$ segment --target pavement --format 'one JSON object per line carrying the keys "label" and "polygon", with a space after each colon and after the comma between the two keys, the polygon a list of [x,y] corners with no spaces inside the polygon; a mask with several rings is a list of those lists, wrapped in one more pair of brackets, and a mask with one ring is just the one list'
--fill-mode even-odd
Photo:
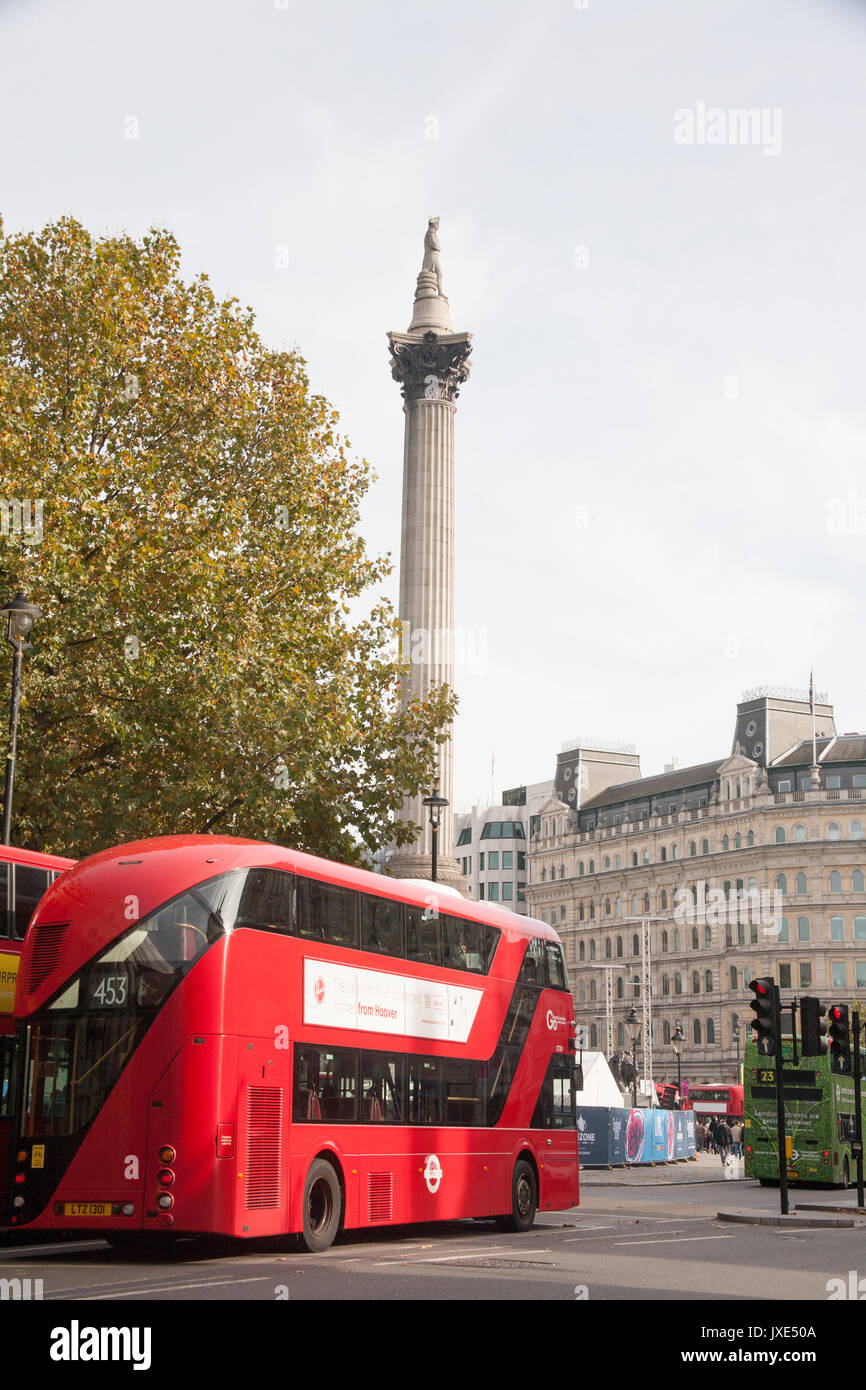
{"label": "pavement", "polygon": [[609,1169],[605,1168],[580,1168],[580,1182],[582,1187],[613,1187],[618,1186],[635,1187],[678,1186],[684,1184],[734,1182],[745,1178],[744,1159],[729,1159],[727,1168],[723,1169],[719,1156],[708,1153],[701,1153],[693,1160],[647,1165],[634,1165]]}

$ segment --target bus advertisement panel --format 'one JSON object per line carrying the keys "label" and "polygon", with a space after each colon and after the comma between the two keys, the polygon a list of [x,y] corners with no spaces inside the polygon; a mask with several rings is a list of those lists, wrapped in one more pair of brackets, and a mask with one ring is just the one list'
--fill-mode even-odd
{"label": "bus advertisement panel", "polygon": [[[829,1055],[793,1058],[792,1039],[783,1037],[783,1093],[785,1120],[785,1160],[788,1182],[798,1184],[814,1183],[847,1187],[857,1176],[850,1145],[855,1133],[854,1080],[850,1074],[841,1075],[831,1071]],[[744,1133],[745,1175],[766,1184],[779,1180],[779,1155],[775,1059],[761,1057],[753,1040],[746,1045],[744,1065],[745,1105]]]}
{"label": "bus advertisement panel", "polygon": [[579,1200],[573,1007],[560,940],[548,925],[423,884],[401,882],[270,845],[213,835],[143,841],[86,859],[47,893],[28,930],[17,1002],[19,1052],[12,1224],[44,1229],[95,1230],[126,1246],[196,1232],[252,1237],[300,1232],[310,1250],[326,1249],[341,1228],[489,1216],[522,1231],[530,1228],[537,1210],[568,1209]]}

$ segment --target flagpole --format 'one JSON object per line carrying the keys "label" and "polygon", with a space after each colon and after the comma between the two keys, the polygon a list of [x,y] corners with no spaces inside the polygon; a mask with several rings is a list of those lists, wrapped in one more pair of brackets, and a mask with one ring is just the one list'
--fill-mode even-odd
{"label": "flagpole", "polygon": [[810,689],[809,693],[812,724],[813,765],[817,767],[816,746],[816,736],[815,713],[814,696],[813,667],[810,671]]}

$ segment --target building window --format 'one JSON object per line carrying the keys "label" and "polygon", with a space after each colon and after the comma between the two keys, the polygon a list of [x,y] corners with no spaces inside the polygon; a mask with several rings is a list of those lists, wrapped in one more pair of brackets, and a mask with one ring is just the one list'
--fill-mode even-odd
{"label": "building window", "polygon": [[680,973],[676,972],[674,979],[674,993],[678,995],[682,993],[682,979]]}
{"label": "building window", "polygon": [[828,775],[826,778],[825,785],[827,789],[840,789],[841,785],[841,778],[837,775]]}
{"label": "building window", "polygon": [[701,1045],[702,1038],[701,1035],[701,1024],[699,1019],[695,1019],[693,1026],[693,1040],[696,1045]]}
{"label": "building window", "polygon": [[702,840],[702,849],[701,851],[703,855],[709,855],[709,842],[706,838]]}
{"label": "building window", "polygon": [[623,981],[622,977],[617,977],[616,984],[616,999],[623,999]]}
{"label": "building window", "polygon": [[730,983],[730,989],[734,990],[738,989],[738,971],[736,966],[731,966],[729,971]]}
{"label": "building window", "polygon": [[596,958],[596,945],[595,941],[591,941],[589,947],[590,957],[589,955],[590,961],[594,961]]}
{"label": "building window", "polygon": [[789,921],[786,917],[782,917],[779,921],[778,941],[786,943],[790,940],[789,929]]}
{"label": "building window", "polygon": [[525,889],[526,885],[524,881],[519,881],[517,885],[517,900],[521,903],[526,901]]}
{"label": "building window", "polygon": [[780,873],[776,879],[776,890],[783,895],[787,895],[788,890],[787,883],[787,878],[784,873]]}
{"label": "building window", "polygon": [[802,825],[795,825],[793,833],[793,840],[797,843],[805,843],[806,839],[806,828]]}
{"label": "building window", "polygon": [[827,832],[827,839],[830,841],[838,841],[840,838],[840,829],[839,824],[835,822],[828,823]]}
{"label": "building window", "polygon": [[634,933],[632,940],[632,954],[636,956],[640,954],[640,941],[638,935]]}
{"label": "building window", "polygon": [[692,992],[696,994],[700,993],[700,979],[699,972],[695,971],[692,976]]}
{"label": "building window", "polygon": [[866,940],[866,916],[859,915],[854,917],[854,940]]}
{"label": "building window", "polygon": [[672,845],[671,850],[671,858],[675,861],[678,857],[678,845]]}
{"label": "building window", "polygon": [[705,973],[705,992],[709,993],[713,991],[713,975],[711,970],[707,970]]}
{"label": "building window", "polygon": [[730,842],[729,837],[726,833],[723,837],[722,842],[723,851],[728,851],[730,847]]}
{"label": "building window", "polygon": [[662,1039],[663,1045],[670,1045],[671,1041],[671,1028],[669,1020],[664,1020],[662,1026]]}
{"label": "building window", "polygon": [[509,870],[513,869],[513,851],[502,851],[502,870]]}
{"label": "building window", "polygon": [[689,843],[689,857],[695,857],[697,853],[697,849],[696,842],[692,840]]}
{"label": "building window", "polygon": [[513,896],[514,886],[512,882],[506,881],[501,884],[502,890],[502,899],[505,901],[513,901]]}
{"label": "building window", "polygon": [[670,991],[670,983],[668,974],[663,974],[662,979],[662,995],[669,995]]}
{"label": "building window", "polygon": [[714,1027],[714,1019],[708,1019],[706,1023],[706,1040],[707,1044],[714,1044],[715,1040]]}
{"label": "building window", "polygon": [[847,987],[847,975],[845,962],[833,962],[831,965],[831,975],[833,988],[839,988],[843,989]]}
{"label": "building window", "polygon": [[791,967],[790,963],[780,962],[778,967],[779,973],[779,986],[783,989],[791,989]]}
{"label": "building window", "polygon": [[784,826],[778,826],[775,828],[774,837],[775,843],[780,844],[786,843],[786,831]]}
{"label": "building window", "polygon": [[668,935],[667,930],[663,930],[661,934],[661,949],[662,953],[668,953]]}
{"label": "building window", "polygon": [[810,940],[810,918],[801,915],[798,919],[798,940],[801,942],[806,942]]}
{"label": "building window", "polygon": [[802,896],[807,894],[808,888],[807,877],[805,873],[801,871],[796,875],[796,890],[797,894]]}
{"label": "building window", "polygon": [[747,838],[747,847],[753,847],[755,843],[755,834],[753,830],[749,830]]}
{"label": "building window", "polygon": [[806,988],[811,988],[812,984],[812,967],[810,962],[800,962],[799,967],[799,986],[801,989]]}
{"label": "building window", "polygon": [[829,876],[829,890],[831,894],[840,894],[842,891],[842,884],[841,873],[837,870],[832,870]]}
{"label": "building window", "polygon": [[487,865],[489,870],[499,870],[500,864],[500,855],[498,851],[489,851],[487,857]]}
{"label": "building window", "polygon": [[845,938],[844,925],[844,918],[840,916],[832,916],[830,919],[830,941],[843,941]]}
{"label": "building window", "polygon": [[854,870],[852,877],[852,891],[855,893],[864,893],[864,876],[862,871],[858,869],[859,870]]}
{"label": "building window", "polygon": [[866,962],[858,961],[855,964],[855,983],[857,988],[861,988],[866,987]]}
{"label": "building window", "polygon": [[621,936],[618,936],[616,940],[616,952],[617,958],[622,958],[623,954],[623,940]]}
{"label": "building window", "polygon": [[668,906],[668,900],[666,890],[662,888],[661,893],[660,906],[662,910],[667,910]]}

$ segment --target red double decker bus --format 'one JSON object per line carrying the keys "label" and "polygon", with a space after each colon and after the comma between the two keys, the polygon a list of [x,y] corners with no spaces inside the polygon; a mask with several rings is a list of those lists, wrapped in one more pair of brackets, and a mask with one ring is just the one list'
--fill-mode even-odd
{"label": "red double decker bus", "polygon": [[695,1112],[696,1119],[706,1123],[713,1115],[718,1119],[723,1117],[729,1122],[744,1117],[744,1088],[742,1084],[720,1083],[710,1083],[690,1086],[688,1098],[684,1102],[684,1108],[691,1109]]}
{"label": "red double decker bus", "polygon": [[495,1217],[513,1229],[528,1230],[538,1210],[568,1209],[578,1202],[573,1007],[559,938],[548,926],[429,886],[401,882],[270,845],[209,835],[149,840],[98,854],[82,862],[44,897],[27,933],[16,1017],[19,1062],[11,1197],[13,1226],[99,1231],[116,1246],[158,1242],[186,1232],[255,1237],[299,1232],[310,1250],[326,1249],[340,1229],[446,1219]]}
{"label": "red double decker bus", "polygon": [[[73,865],[74,860],[0,844],[0,1192],[5,1193],[14,1067],[13,1019],[16,987],[22,948],[27,926],[37,903],[54,879],[65,869]],[[6,1223],[0,1210],[0,1227]]]}

